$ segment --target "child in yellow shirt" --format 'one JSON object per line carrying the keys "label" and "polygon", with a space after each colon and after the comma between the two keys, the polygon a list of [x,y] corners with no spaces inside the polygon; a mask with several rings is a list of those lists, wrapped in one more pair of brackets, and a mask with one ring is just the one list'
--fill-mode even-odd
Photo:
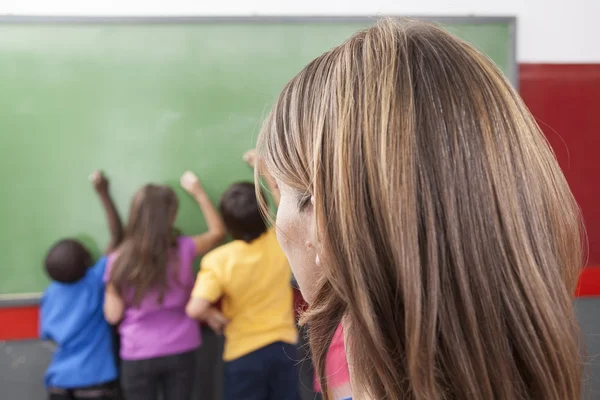
{"label": "child in yellow shirt", "polygon": [[[299,376],[296,366],[297,358],[297,333],[293,310],[293,295],[291,285],[291,273],[286,257],[278,243],[274,228],[268,228],[261,214],[253,183],[235,183],[222,196],[220,206],[224,222],[234,241],[220,247],[205,255],[186,312],[190,317],[207,321],[213,328],[219,330],[219,320],[224,327],[225,345],[223,358],[225,362],[224,400],[299,400],[298,384]],[[269,185],[277,206],[280,198],[277,187],[271,181]],[[211,305],[220,299],[222,300],[222,316]],[[246,161],[255,165],[251,153]]]}

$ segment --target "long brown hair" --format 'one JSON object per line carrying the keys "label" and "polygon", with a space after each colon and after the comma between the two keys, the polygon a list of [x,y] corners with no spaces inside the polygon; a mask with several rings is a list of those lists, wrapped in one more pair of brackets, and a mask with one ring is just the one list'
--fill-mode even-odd
{"label": "long brown hair", "polygon": [[475,48],[432,24],[384,19],[311,62],[286,85],[260,133],[258,150],[264,166],[274,177],[299,192],[299,196],[315,195],[314,213],[321,252],[322,275],[317,280],[315,298],[306,314],[312,351],[325,394],[325,363],[327,350],[339,322],[343,319],[355,399],[502,399],[577,400],[581,398],[582,370],[579,333],[571,300],[582,261],[582,228],[579,210],[547,141],[517,93],[494,64]]}
{"label": "long brown hair", "polygon": [[129,300],[138,305],[147,293],[151,290],[158,290],[159,301],[162,301],[168,284],[167,269],[173,246],[176,244],[176,231],[173,226],[178,207],[178,200],[174,191],[166,186],[147,184],[137,191],[131,203],[128,222],[125,231],[125,236],[111,272],[111,282],[124,297],[126,290],[133,290],[133,298]]}

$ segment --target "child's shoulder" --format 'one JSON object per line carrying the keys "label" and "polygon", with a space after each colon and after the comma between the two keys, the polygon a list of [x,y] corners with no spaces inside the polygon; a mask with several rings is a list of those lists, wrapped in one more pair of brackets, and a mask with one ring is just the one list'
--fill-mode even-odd
{"label": "child's shoulder", "polygon": [[176,245],[178,249],[180,249],[188,247],[194,247],[195,245],[194,240],[192,236],[182,235],[177,237],[176,241]]}
{"label": "child's shoulder", "polygon": [[215,261],[222,262],[228,259],[235,258],[244,252],[245,243],[238,241],[232,241],[222,245],[210,251],[203,256],[203,261]]}
{"label": "child's shoulder", "polygon": [[81,292],[83,285],[79,284],[86,278],[82,278],[80,281],[73,283],[67,284],[53,281],[47,286],[42,295],[40,303],[42,311],[45,309],[52,308],[56,305],[63,304],[68,304],[78,298]]}
{"label": "child's shoulder", "polygon": [[62,285],[58,282],[53,281],[49,283],[49,284],[45,289],[42,294],[41,298],[42,302],[54,296],[56,292],[60,291],[60,286]]}
{"label": "child's shoulder", "polygon": [[110,256],[104,255],[100,257],[92,267],[90,267],[86,274],[86,278],[91,280],[95,282],[102,282],[105,272],[107,268]]}
{"label": "child's shoulder", "polygon": [[273,246],[280,247],[277,236],[276,228],[272,226],[273,227],[269,227],[262,237],[267,244],[267,246]]}

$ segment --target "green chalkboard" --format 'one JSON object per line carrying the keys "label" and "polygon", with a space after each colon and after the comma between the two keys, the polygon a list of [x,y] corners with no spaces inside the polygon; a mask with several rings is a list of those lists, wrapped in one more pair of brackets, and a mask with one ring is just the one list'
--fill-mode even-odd
{"label": "green chalkboard", "polygon": [[[242,152],[253,146],[263,117],[283,85],[310,60],[372,22],[368,19],[333,20],[251,20],[94,20],[0,20],[0,179],[2,186],[0,205],[0,295],[42,291],[48,283],[41,266],[47,248],[60,237],[76,237],[88,244],[97,255],[109,238],[101,208],[87,176],[95,168],[102,168],[111,179],[111,189],[122,215],[126,215],[132,193],[145,182],[165,183],[178,187],[178,179],[184,170],[191,169],[201,177],[214,201],[231,182],[252,179],[252,173],[241,160]],[[514,67],[511,20],[450,20],[447,28],[479,46],[508,74]],[[181,206],[177,224],[186,233],[200,233],[205,227],[201,214],[191,199],[178,189]]]}

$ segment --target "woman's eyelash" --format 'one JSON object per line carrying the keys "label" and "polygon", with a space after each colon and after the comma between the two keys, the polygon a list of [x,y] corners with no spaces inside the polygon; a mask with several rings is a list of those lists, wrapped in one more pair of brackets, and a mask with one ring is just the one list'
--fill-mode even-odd
{"label": "woman's eyelash", "polygon": [[302,195],[301,195],[298,201],[298,208],[301,212],[302,211],[310,204],[311,195],[307,193],[306,193]]}

